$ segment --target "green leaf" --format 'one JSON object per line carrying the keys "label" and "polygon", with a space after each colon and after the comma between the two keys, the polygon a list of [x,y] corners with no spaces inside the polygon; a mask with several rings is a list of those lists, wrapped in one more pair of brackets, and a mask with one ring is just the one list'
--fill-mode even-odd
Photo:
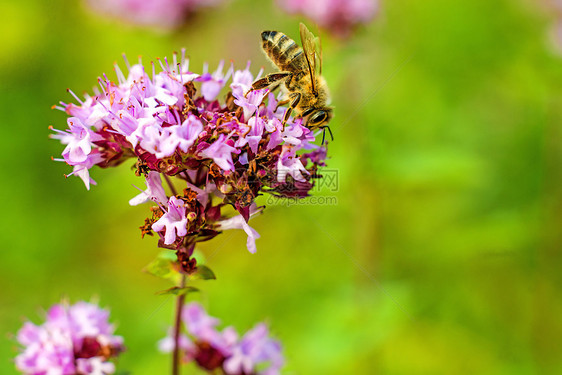
{"label": "green leaf", "polygon": [[197,265],[196,271],[193,273],[189,275],[189,279],[192,280],[209,280],[211,279],[215,281],[216,277],[213,271],[208,267],[204,265]]}
{"label": "green leaf", "polygon": [[165,250],[160,252],[158,256],[150,263],[145,267],[143,271],[160,278],[171,281],[174,284],[179,284],[181,280],[181,274],[178,270],[175,253],[169,250]]}
{"label": "green leaf", "polygon": [[199,292],[199,289],[194,287],[188,286],[182,288],[180,287],[174,287],[155,293],[158,295],[177,295],[175,296],[184,295],[194,292]]}

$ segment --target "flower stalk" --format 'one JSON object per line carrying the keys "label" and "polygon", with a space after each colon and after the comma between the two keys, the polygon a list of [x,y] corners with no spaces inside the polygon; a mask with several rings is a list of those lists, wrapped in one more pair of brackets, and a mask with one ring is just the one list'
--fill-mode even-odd
{"label": "flower stalk", "polygon": [[186,276],[182,274],[180,285],[180,292],[176,300],[176,312],[174,326],[174,348],[172,356],[172,375],[180,375],[180,336],[182,321],[182,312],[185,301],[185,293],[182,293],[183,288],[185,288],[186,284]]}

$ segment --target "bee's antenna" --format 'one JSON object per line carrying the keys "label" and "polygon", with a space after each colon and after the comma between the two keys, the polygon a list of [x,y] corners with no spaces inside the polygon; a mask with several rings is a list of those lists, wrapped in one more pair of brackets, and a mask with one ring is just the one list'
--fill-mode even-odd
{"label": "bee's antenna", "polygon": [[324,126],[323,128],[322,126],[323,132],[323,136],[321,145],[324,145],[325,141],[326,128],[327,130],[328,128],[329,135],[330,133],[331,141],[334,141],[334,138],[331,130],[329,126]]}

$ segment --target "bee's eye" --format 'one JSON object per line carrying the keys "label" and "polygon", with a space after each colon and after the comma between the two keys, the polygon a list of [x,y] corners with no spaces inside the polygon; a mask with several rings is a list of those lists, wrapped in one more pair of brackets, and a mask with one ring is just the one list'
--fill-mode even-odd
{"label": "bee's eye", "polygon": [[310,114],[314,112],[315,109],[313,108],[309,108],[305,110],[304,110],[301,115],[303,117],[309,116]]}
{"label": "bee's eye", "polygon": [[312,125],[317,124],[319,124],[323,122],[327,119],[328,115],[325,111],[320,110],[315,113],[309,118],[308,123]]}

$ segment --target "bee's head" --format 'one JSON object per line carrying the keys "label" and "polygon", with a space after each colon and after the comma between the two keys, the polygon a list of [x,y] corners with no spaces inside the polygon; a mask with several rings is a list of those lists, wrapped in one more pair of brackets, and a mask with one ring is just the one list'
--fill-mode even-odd
{"label": "bee's head", "polygon": [[307,127],[313,130],[323,128],[331,119],[333,115],[331,108],[326,107],[324,108],[318,108],[310,110],[309,113],[303,113],[304,116],[308,116],[306,122]]}

